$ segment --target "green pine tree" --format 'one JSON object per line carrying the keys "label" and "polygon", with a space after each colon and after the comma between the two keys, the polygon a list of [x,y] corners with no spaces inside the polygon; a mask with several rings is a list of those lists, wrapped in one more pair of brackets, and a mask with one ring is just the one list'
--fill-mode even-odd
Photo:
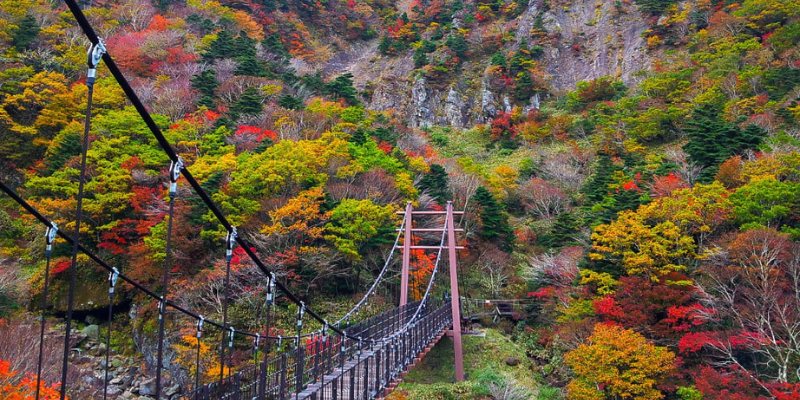
{"label": "green pine tree", "polygon": [[237,117],[241,115],[254,115],[260,113],[262,110],[263,104],[262,106],[263,97],[256,88],[250,87],[245,90],[233,106],[231,106],[231,114]]}
{"label": "green pine tree", "polygon": [[211,61],[218,59],[230,58],[236,54],[236,47],[233,36],[227,31],[224,29],[218,32],[217,37],[204,54],[203,57],[206,61]]}
{"label": "green pine tree", "polygon": [[515,75],[525,70],[524,63],[527,59],[527,58],[524,54],[520,52],[516,52],[511,58],[509,62],[508,67],[510,72]]}
{"label": "green pine tree", "polygon": [[666,10],[670,5],[674,4],[678,0],[635,0],[640,9],[646,12],[653,14],[659,14]]}
{"label": "green pine tree", "polygon": [[421,191],[425,191],[435,199],[439,204],[443,205],[452,198],[449,188],[449,181],[447,173],[441,165],[437,164],[431,164],[429,172],[423,176],[418,185]]}
{"label": "green pine tree", "polygon": [[298,110],[302,109],[304,106],[303,100],[294,96],[287,94],[280,96],[278,101],[278,105],[282,107],[287,109]]}
{"label": "green pine tree", "polygon": [[693,110],[692,116],[686,123],[684,129],[689,141],[684,145],[684,149],[689,156],[690,160],[705,168],[698,179],[703,182],[711,181],[716,174],[719,164],[731,156],[757,147],[765,135],[764,130],[752,124],[743,130],[733,123],[724,120],[719,109],[712,105],[701,105]]}
{"label": "green pine tree", "polygon": [[507,64],[507,61],[505,55],[501,52],[499,51],[492,56],[490,61],[491,65],[502,66],[500,67],[506,68]]}
{"label": "green pine tree", "polygon": [[304,87],[311,90],[315,92],[324,92],[326,85],[325,81],[320,72],[314,72],[316,73],[303,75],[300,80]]}
{"label": "green pine tree", "polygon": [[530,75],[529,71],[521,71],[516,77],[514,81],[514,94],[516,99],[521,102],[526,102],[530,99],[534,92],[533,87],[533,82]]}
{"label": "green pine tree", "polygon": [[486,240],[497,240],[497,244],[500,249],[509,252],[513,249],[514,241],[513,231],[508,222],[508,216],[492,194],[485,187],[481,186],[476,191],[472,199],[478,206],[480,223],[479,236]]}
{"label": "green pine tree", "polygon": [[216,78],[216,72],[212,69],[208,69],[195,76],[191,79],[192,87],[200,93],[200,98],[197,104],[210,108],[215,108],[214,99],[214,94],[218,84]]}
{"label": "green pine tree", "polygon": [[237,62],[237,68],[235,72],[236,75],[265,77],[268,74],[262,63],[257,58],[257,54],[254,40],[250,38],[245,32],[241,32],[234,43],[234,52],[232,55]]}
{"label": "green pine tree", "polygon": [[391,53],[393,46],[392,40],[390,37],[386,36],[382,36],[379,42],[379,44],[378,49],[381,54],[386,55]]}
{"label": "green pine tree", "polygon": [[342,74],[333,80],[325,84],[325,91],[328,95],[346,100],[349,104],[354,105],[360,104],[357,91],[353,85],[353,75],[349,73]]}
{"label": "green pine tree", "polygon": [[415,51],[414,55],[414,59],[415,67],[419,68],[428,64],[430,59],[426,55],[436,50],[436,44],[429,40],[423,40],[421,45]]}
{"label": "green pine tree", "polygon": [[12,44],[17,50],[22,51],[28,49],[40,31],[40,27],[35,18],[31,15],[26,15],[19,23],[18,27],[14,32],[12,36]]}
{"label": "green pine tree", "polygon": [[264,66],[255,56],[255,54],[246,54],[235,58],[238,64],[235,73],[236,75],[249,76],[263,77],[267,76],[267,71]]}
{"label": "green pine tree", "polygon": [[564,212],[558,215],[551,229],[547,234],[542,236],[540,242],[546,246],[552,248],[557,248],[567,246],[576,242],[576,235],[580,229],[580,222],[573,212]]}
{"label": "green pine tree", "polygon": [[447,47],[451,49],[458,57],[463,59],[466,54],[468,50],[468,45],[463,35],[456,33],[447,37],[446,43]]}
{"label": "green pine tree", "polygon": [[610,156],[606,154],[600,154],[597,162],[594,168],[594,172],[586,182],[581,191],[584,195],[588,204],[601,202],[609,193],[609,185],[611,182],[611,177],[613,172],[620,169],[613,164]]}
{"label": "green pine tree", "polygon": [[428,58],[426,54],[422,49],[423,48],[419,48],[415,50],[413,58],[415,68],[420,68],[428,64],[429,62]]}
{"label": "green pine tree", "polygon": [[275,33],[266,37],[262,42],[262,44],[267,50],[285,60],[291,58],[290,54],[280,39],[280,34]]}

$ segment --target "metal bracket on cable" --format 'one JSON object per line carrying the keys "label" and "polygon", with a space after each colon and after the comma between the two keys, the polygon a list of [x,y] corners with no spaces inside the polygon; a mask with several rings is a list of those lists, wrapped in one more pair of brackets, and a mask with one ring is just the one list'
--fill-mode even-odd
{"label": "metal bracket on cable", "polygon": [[163,319],[163,314],[164,316],[166,302],[163,295],[162,297],[161,295],[159,303],[159,308],[158,312],[159,314],[158,316],[159,320]]}
{"label": "metal bracket on cable", "polygon": [[305,311],[305,307],[306,309],[305,303],[301,301],[300,304],[297,321],[297,328],[298,330],[302,329],[303,322],[303,318]]}
{"label": "metal bracket on cable", "polygon": [[266,303],[269,305],[272,305],[274,301],[275,281],[276,277],[274,273],[271,273],[268,286],[267,291]]}
{"label": "metal bracket on cable", "polygon": [[228,345],[231,349],[233,347],[234,341],[235,331],[234,327],[229,327],[229,341]]}
{"label": "metal bracket on cable", "polygon": [[178,156],[177,161],[171,161],[169,170],[170,182],[169,192],[170,196],[175,196],[177,189],[177,181],[180,176],[181,171],[184,167],[184,163],[182,158]]}
{"label": "metal bracket on cable", "polygon": [[115,291],[115,286],[118,280],[120,274],[117,268],[113,267],[111,272],[109,272],[109,277],[108,279],[109,283],[109,287],[108,291],[110,295],[113,295]]}
{"label": "metal bracket on cable", "polygon": [[321,332],[322,336],[323,343],[327,343],[329,325],[326,319],[324,322],[324,324]]}
{"label": "metal bracket on cable", "polygon": [[238,235],[236,227],[232,227],[228,233],[226,239],[226,261],[231,261],[233,249],[236,243],[236,239]]}
{"label": "metal bracket on cable", "polygon": [[255,336],[256,334],[254,341],[254,349],[256,352],[260,344],[260,333],[256,333]]}
{"label": "metal bracket on cable", "polygon": [[198,339],[202,337],[203,329],[203,327],[205,319],[203,315],[200,315],[197,324],[196,328],[197,328],[196,336]]}
{"label": "metal bracket on cable", "polygon": [[46,255],[50,255],[52,251],[52,246],[55,240],[58,230],[58,228],[55,222],[51,222],[51,226],[48,226],[45,233],[46,245]]}
{"label": "metal bracket on cable", "polygon": [[282,345],[283,337],[280,335],[278,335],[277,349],[278,351],[282,351]]}
{"label": "metal bracket on cable", "polygon": [[102,39],[98,38],[98,43],[92,44],[89,48],[87,56],[87,61],[88,67],[87,78],[86,82],[87,86],[93,86],[96,79],[96,68],[106,51],[105,43]]}

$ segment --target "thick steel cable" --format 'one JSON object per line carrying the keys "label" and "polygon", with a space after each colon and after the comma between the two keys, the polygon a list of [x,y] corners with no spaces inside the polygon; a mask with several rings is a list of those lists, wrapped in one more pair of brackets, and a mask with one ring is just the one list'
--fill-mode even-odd
{"label": "thick steel cable", "polygon": [[[51,226],[52,222],[43,215],[4,183],[0,180],[0,190],[4,192],[31,215],[35,217],[41,223],[46,226]],[[219,322],[212,320],[206,319],[200,315],[185,308],[171,301],[166,300],[165,305],[196,320],[203,319],[206,324],[222,329],[223,325]],[[119,273],[119,278],[154,300],[160,300],[160,296],[123,273]],[[115,269],[83,245],[78,242],[78,247],[80,251],[105,270],[112,273]],[[76,243],[72,236],[60,230],[56,234],[70,244]],[[236,333],[244,336],[255,337],[257,333],[253,333],[246,331],[238,331]],[[279,336],[271,336],[272,339],[277,339]]]}
{"label": "thick steel cable", "polygon": [[[90,46],[89,63],[89,71],[86,82],[87,88],[87,103],[85,115],[83,137],[81,151],[81,160],[79,172],[78,191],[76,197],[76,207],[74,237],[79,239],[81,223],[83,218],[83,201],[86,177],[87,161],[92,114],[92,107],[95,77],[93,72],[96,64],[93,64],[93,57],[94,49],[103,46],[98,40]],[[66,399],[67,384],[68,362],[70,351],[70,338],[74,307],[75,287],[77,283],[77,270],[78,240],[75,240],[72,247],[69,281],[67,299],[67,310],[64,340],[60,394],[60,400]]]}
{"label": "thick steel cable", "polygon": [[372,344],[395,338],[396,337],[403,333],[415,322],[423,308],[425,307],[435,280],[436,275],[439,268],[443,247],[444,249],[444,243],[447,232],[447,218],[445,221],[443,228],[434,268],[429,279],[425,292],[414,313],[403,326],[390,335],[379,339],[366,339],[364,340]]}
{"label": "thick steel cable", "polygon": [[196,363],[195,380],[195,384],[193,390],[196,391],[199,389],[200,381],[200,359],[201,343],[200,343],[203,331],[204,318],[201,316],[196,325],[196,337],[197,341],[196,352]]}
{"label": "thick steel cable", "polygon": [[[110,266],[103,260],[69,235],[61,231],[56,231],[57,235],[63,238],[67,243],[72,244],[77,243],[79,250],[100,266],[110,272],[116,271],[118,278],[126,282],[153,299],[160,300],[160,296],[145,287],[129,277],[121,273],[115,268]],[[16,202],[31,215],[35,217],[38,221],[46,226],[51,226],[54,224],[45,217],[37,210],[1,181],[0,182],[0,189],[4,192]],[[170,301],[166,300],[163,304],[197,320],[199,326],[201,321],[221,329],[223,333],[223,341],[226,330],[222,329],[224,325],[218,322],[211,320],[206,320],[202,315],[196,314]],[[276,336],[267,335],[265,337],[278,340],[279,350],[282,350],[281,343],[283,339],[292,340],[297,344],[296,350],[299,345],[299,339],[314,335],[316,332],[311,333],[285,337],[280,335]],[[198,334],[195,383],[199,388],[200,358],[200,340],[201,332],[199,329]],[[236,331],[233,333],[254,338],[259,337],[260,333],[254,333],[243,331]],[[359,340],[359,336],[349,335],[345,336],[354,340]],[[326,331],[325,327],[332,329],[334,328],[326,324],[322,331]],[[368,343],[375,342],[379,340],[367,339]],[[305,308],[303,303],[301,303],[303,310]],[[111,349],[108,345],[106,349]],[[306,310],[303,314],[307,313],[307,308]],[[362,330],[359,334],[363,334]]]}
{"label": "thick steel cable", "polygon": [[46,310],[48,306],[49,280],[50,268],[52,256],[52,248],[58,228],[54,222],[52,225],[48,226],[45,233],[46,247],[45,249],[46,263],[43,288],[41,304],[41,314],[40,329],[36,383],[35,399],[39,400],[40,396],[42,366],[43,362],[44,339],[45,325]]}
{"label": "thick steel cable", "polygon": [[253,353],[254,351],[254,363],[257,368],[258,364],[258,356],[260,341],[260,335],[257,334],[256,338],[254,338]]}
{"label": "thick steel cable", "polygon": [[395,240],[382,268],[372,285],[360,300],[356,304],[356,305],[337,321],[333,324],[339,326],[343,320],[344,321],[350,318],[352,314],[356,313],[363,304],[367,301],[369,296],[375,291],[387,271],[392,260],[404,227],[405,225],[405,220],[404,218]]}
{"label": "thick steel cable", "polygon": [[[101,57],[116,80],[155,138],[159,145],[172,161],[178,161],[178,156],[149,113],[111,56],[107,52]],[[196,193],[227,231],[231,231],[233,227],[220,209],[187,168],[183,168],[181,173]],[[75,0],[64,0],[80,27],[91,43],[99,43],[99,38]],[[267,267],[250,246],[241,236],[237,236],[236,241],[243,249],[248,256],[264,274],[269,275],[272,271]],[[278,281],[277,286],[289,300],[299,306],[302,301],[299,297]],[[325,324],[326,320],[318,313],[309,308],[306,313],[321,324]],[[341,336],[349,337],[347,333],[335,326],[330,326],[331,330]]]}
{"label": "thick steel cable", "polygon": [[[219,382],[221,386],[224,376],[224,370],[225,362],[224,358],[225,352],[225,345],[224,336],[225,332],[228,328],[227,319],[228,313],[229,289],[232,255],[234,242],[237,235],[235,227],[229,230],[226,240],[226,253],[225,257],[226,261],[226,272],[223,289],[224,293],[224,298],[222,306],[223,320],[223,334],[220,346],[220,367]],[[233,332],[230,333],[233,337]],[[231,338],[231,344],[233,339]]]}
{"label": "thick steel cable", "polygon": [[156,399],[160,399],[161,393],[165,327],[166,319],[164,303],[168,296],[169,280],[169,274],[172,267],[172,236],[174,220],[174,211],[177,194],[177,180],[179,176],[179,172],[183,165],[183,161],[179,158],[177,162],[172,162],[168,171],[170,181],[169,190],[168,220],[167,227],[165,249],[165,257],[163,265],[161,300],[159,304],[158,323],[158,334],[156,376]]}
{"label": "thick steel cable", "polygon": [[271,346],[270,338],[269,333],[270,333],[271,313],[272,306],[274,302],[275,286],[275,278],[274,274],[268,277],[268,281],[266,297],[265,302],[265,319],[266,323],[265,342],[265,358],[269,354]]}
{"label": "thick steel cable", "polygon": [[114,271],[110,272],[108,280],[109,284],[108,295],[109,293],[108,318],[108,324],[106,340],[105,359],[104,376],[103,399],[107,400],[107,392],[109,381],[109,373],[110,349],[113,321],[113,309],[115,290],[116,283],[120,273],[115,269]]}

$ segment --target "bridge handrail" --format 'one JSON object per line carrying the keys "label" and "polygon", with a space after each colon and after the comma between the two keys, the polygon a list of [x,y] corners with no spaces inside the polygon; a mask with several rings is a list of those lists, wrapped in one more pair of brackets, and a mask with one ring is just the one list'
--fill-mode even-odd
{"label": "bridge handrail", "polygon": [[[392,339],[379,340],[359,347],[356,342],[336,349],[338,345],[351,340],[338,337],[328,345],[315,347],[319,350],[306,355],[304,346],[277,355],[256,365],[252,365],[227,377],[221,385],[217,382],[209,383],[189,393],[187,399],[200,400],[235,398],[262,398],[285,399],[296,396],[307,389],[315,393],[332,393],[334,385],[339,384],[347,373],[357,376],[359,388],[371,398],[386,386],[444,329],[451,324],[449,302],[437,302],[434,307],[428,308],[425,314],[406,331]],[[369,371],[369,365],[382,365],[380,375]],[[399,314],[392,310],[380,315],[387,321],[392,319],[391,314]],[[338,378],[325,382],[325,376],[338,373]],[[367,379],[355,372],[370,374]],[[320,384],[309,389],[315,382]]]}

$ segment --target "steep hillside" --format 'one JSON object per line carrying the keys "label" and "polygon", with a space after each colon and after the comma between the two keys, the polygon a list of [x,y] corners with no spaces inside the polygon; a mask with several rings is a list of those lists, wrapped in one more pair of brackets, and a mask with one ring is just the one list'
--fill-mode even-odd
{"label": "steep hillside", "polygon": [[[800,8],[795,0],[535,0],[525,4],[510,0],[296,0],[107,0],[80,5],[157,124],[198,181],[279,280],[326,318],[338,318],[359,300],[383,266],[400,221],[396,213],[410,200],[418,209],[441,210],[449,200],[466,210],[461,239],[467,250],[459,254],[462,294],[473,299],[523,298],[530,303],[521,321],[496,323],[492,340],[514,340],[502,350],[524,352],[523,368],[490,363],[467,385],[412,383],[399,393],[451,397],[465,389],[475,396],[501,396],[507,372],[543,399],[800,399],[800,104]],[[226,279],[225,242],[227,231],[181,178],[170,216],[169,160],[102,64],[94,91],[80,242],[156,293],[165,293],[184,308],[219,320],[226,309],[231,325],[266,334],[292,335],[299,308],[280,294],[269,318],[265,316],[266,280],[241,247],[230,254],[231,280]],[[0,389],[30,397],[35,349],[40,311],[48,325],[46,340],[59,341],[73,271],[76,275],[78,340],[70,360],[71,398],[97,398],[102,387],[103,329],[113,322],[111,350],[116,396],[146,396],[157,365],[158,302],[126,283],[117,287],[112,321],[106,321],[108,274],[82,255],[72,262],[71,246],[58,240],[49,263],[44,255],[43,228],[6,195],[0,199]],[[74,229],[87,97],[85,39],[63,4],[42,0],[0,0],[0,179],[63,229]],[[251,342],[237,338],[229,362],[215,357],[224,333],[208,333],[197,341],[194,322],[167,315],[165,359],[171,360],[164,387],[184,393],[198,380],[211,383],[220,371],[243,370],[253,363]],[[399,278],[393,263],[361,316],[372,315],[397,304]],[[411,295],[420,297],[436,262],[436,254],[414,250]],[[43,374],[48,394],[61,377],[55,349]],[[221,294],[228,280],[232,293],[228,309]],[[414,240],[436,244],[437,236],[421,234]],[[307,333],[323,327],[311,321],[302,327]],[[48,303],[41,309],[45,281],[49,284]],[[433,296],[445,296],[446,286],[436,284]],[[196,367],[195,348],[202,350],[201,365]]]}

